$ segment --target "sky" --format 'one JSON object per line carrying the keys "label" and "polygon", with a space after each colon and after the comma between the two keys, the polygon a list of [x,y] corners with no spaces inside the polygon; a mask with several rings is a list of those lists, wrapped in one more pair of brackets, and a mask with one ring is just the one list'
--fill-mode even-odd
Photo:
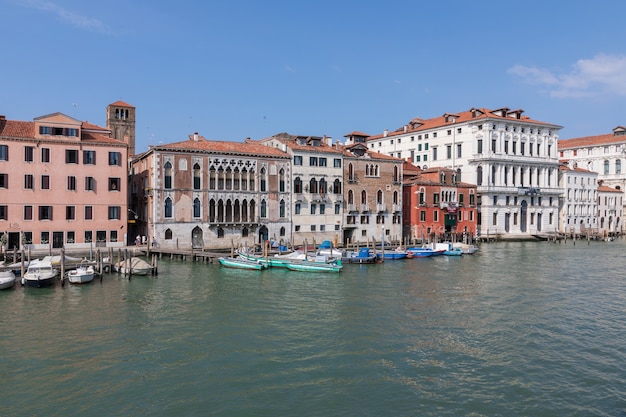
{"label": "sky", "polygon": [[626,1],[565,2],[553,0],[503,1],[408,1],[318,0],[309,2],[273,0],[188,1],[138,0],[0,0],[0,34],[3,62],[0,66],[0,113],[8,119],[29,121],[56,112],[105,127],[106,106],[120,99],[136,107],[136,152],[147,151],[149,146],[177,142],[196,132],[210,140],[242,141],[246,138],[260,139],[282,132],[298,135],[331,136],[335,142],[354,130],[372,135],[399,128],[415,117],[426,119],[475,107],[523,109],[530,118],[562,126],[561,139],[610,133],[614,127],[626,125]]}

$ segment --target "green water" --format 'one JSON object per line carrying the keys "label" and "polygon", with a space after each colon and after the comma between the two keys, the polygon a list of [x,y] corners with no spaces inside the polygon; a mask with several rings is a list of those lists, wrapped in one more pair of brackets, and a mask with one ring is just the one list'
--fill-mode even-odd
{"label": "green water", "polygon": [[626,310],[625,259],[626,241],[611,242],[543,243],[496,243],[483,246],[479,255],[390,261],[382,265],[345,265],[342,274],[317,274],[282,271],[240,271],[207,264],[161,260],[158,277],[123,277],[112,273],[91,284],[40,289],[19,287],[1,293],[0,389],[2,416],[499,416],[626,416]]}

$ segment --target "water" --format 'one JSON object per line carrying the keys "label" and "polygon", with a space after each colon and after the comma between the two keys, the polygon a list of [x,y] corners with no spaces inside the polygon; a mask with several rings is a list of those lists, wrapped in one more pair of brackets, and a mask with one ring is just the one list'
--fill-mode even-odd
{"label": "water", "polygon": [[626,416],[626,290],[624,282],[626,240],[613,242],[523,243],[484,244],[479,255],[391,261],[371,266],[346,265],[342,274],[314,274],[273,270],[260,272],[223,269],[217,265],[161,260],[158,277],[134,277],[129,281],[115,273],[89,285],[36,289],[20,287],[1,293],[0,390],[2,416],[144,416]]}

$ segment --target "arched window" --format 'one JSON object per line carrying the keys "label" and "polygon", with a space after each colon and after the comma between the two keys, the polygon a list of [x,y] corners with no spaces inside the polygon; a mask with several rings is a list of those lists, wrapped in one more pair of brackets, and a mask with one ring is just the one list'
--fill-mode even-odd
{"label": "arched window", "polygon": [[241,221],[244,222],[249,222],[248,211],[248,204],[247,200],[244,199],[241,204]]}
{"label": "arched window", "polygon": [[398,166],[394,166],[393,173],[393,182],[395,183],[399,182],[399,171]]}
{"label": "arched window", "polygon": [[217,230],[217,234],[218,236],[216,237],[220,238],[224,238],[224,229],[221,227],[220,226]]}
{"label": "arched window", "polygon": [[309,192],[312,193],[317,193],[318,191],[318,184],[316,179],[315,178],[311,178],[309,186]]}
{"label": "arched window", "polygon": [[349,163],[348,166],[348,179],[349,181],[353,181],[355,180],[354,175],[354,171],[352,163]]}
{"label": "arched window", "polygon": [[165,210],[164,217],[167,218],[171,218],[173,214],[173,212],[172,201],[170,197],[168,197],[165,199],[164,206],[164,212]]}
{"label": "arched window", "polygon": [[294,193],[302,193],[302,182],[300,178],[301,177],[296,177],[294,181]]}
{"label": "arched window", "polygon": [[164,188],[167,189],[171,189],[172,187],[172,164],[168,161],[167,161],[164,166]]}
{"label": "arched window", "polygon": [[195,198],[193,204],[193,217],[195,218],[199,218],[200,216],[200,200],[199,198]]}
{"label": "arched window", "polygon": [[341,182],[339,179],[335,179],[334,183],[333,184],[333,193],[336,194],[341,194],[342,192]]}
{"label": "arched window", "polygon": [[326,180],[322,178],[319,182],[319,193],[322,194],[326,194],[327,192],[327,185]]}
{"label": "arched window", "polygon": [[215,222],[216,218],[216,203],[214,199],[211,199],[209,202],[209,222],[211,223]]}
{"label": "arched window", "polygon": [[193,167],[193,189],[198,191],[201,187],[200,166],[198,163],[195,163]]}
{"label": "arched window", "polygon": [[233,184],[233,172],[231,168],[229,166],[226,170],[225,175],[225,189],[228,190],[232,190]]}
{"label": "arched window", "polygon": [[165,240],[171,240],[173,236],[173,234],[172,230],[168,228],[165,232],[164,235]]}
{"label": "arched window", "polygon": [[265,200],[264,199],[261,201],[260,210],[260,214],[261,218],[266,218],[267,216],[267,204]]}
{"label": "arched window", "polygon": [[377,204],[383,204],[383,194],[382,190],[378,190],[376,200],[377,198]]}
{"label": "arched window", "polygon": [[242,237],[248,237],[249,231],[248,233],[248,228],[246,227],[245,226],[242,230]]}
{"label": "arched window", "polygon": [[393,196],[393,204],[398,204],[398,199],[399,195],[398,191],[394,191]]}
{"label": "arched window", "polygon": [[608,160],[604,160],[604,174],[607,175],[609,174],[609,162]]}
{"label": "arched window", "polygon": [[266,170],[263,166],[260,171],[260,191],[262,192],[266,192],[267,190]]}
{"label": "arched window", "polygon": [[352,190],[349,190],[348,193],[348,204],[354,204],[354,195]]}
{"label": "arched window", "polygon": [[285,201],[283,200],[281,200],[279,204],[279,216],[282,218],[284,218],[286,213],[285,210]]}
{"label": "arched window", "polygon": [[237,223],[241,222],[241,206],[239,200],[235,200],[233,206],[233,221]]}
{"label": "arched window", "polygon": [[224,222],[224,205],[223,200],[219,199],[217,205],[217,222],[222,223]]}
{"label": "arched window", "polygon": [[285,192],[285,173],[284,169],[281,168],[279,172],[279,191],[281,192]]}
{"label": "arched window", "polygon": [[462,181],[461,176],[461,169],[459,168],[457,168],[455,180],[455,184],[456,182],[460,182]]}
{"label": "arched window", "polygon": [[209,170],[209,189],[214,190],[216,189],[216,172],[215,167],[211,167]]}
{"label": "arched window", "polygon": [[224,188],[224,172],[223,168],[220,167],[217,171],[217,189],[219,190],[223,190]]}
{"label": "arched window", "polygon": [[483,180],[483,170],[482,166],[478,166],[477,169],[477,179],[476,181],[478,186],[482,186]]}
{"label": "arched window", "polygon": [[490,183],[493,185],[495,185],[496,175],[496,167],[495,165],[491,167],[491,179]]}
{"label": "arched window", "polygon": [[367,204],[367,192],[364,190],[362,190],[361,195],[361,204]]}
{"label": "arched window", "polygon": [[228,222],[232,222],[233,220],[233,209],[232,202],[229,198],[226,202],[225,213],[225,221]]}
{"label": "arched window", "polygon": [[285,236],[286,231],[285,228],[286,227],[281,227],[280,230],[280,236]]}
{"label": "arched window", "polygon": [[621,160],[619,159],[618,158],[615,162],[615,173],[617,174],[621,174]]}

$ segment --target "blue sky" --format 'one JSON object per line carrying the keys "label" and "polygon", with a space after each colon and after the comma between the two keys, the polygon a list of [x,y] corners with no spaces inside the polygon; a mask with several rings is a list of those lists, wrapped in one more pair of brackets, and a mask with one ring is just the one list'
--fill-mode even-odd
{"label": "blue sky", "polygon": [[547,1],[504,2],[482,1],[386,1],[318,0],[311,2],[268,0],[193,1],[129,0],[88,1],[70,0],[0,0],[2,49],[0,113],[12,120],[27,120],[58,111],[78,119],[105,126],[105,105],[121,99],[137,107],[137,153],[148,149],[148,145],[183,140],[196,131],[208,139],[241,141],[247,137],[259,139],[281,132],[305,135],[328,135],[337,140],[355,130],[376,134],[402,126],[415,117],[428,118],[478,107],[524,109],[531,118],[563,126],[561,139],[607,133],[619,125],[626,125],[626,25],[621,21],[626,14],[626,1],[575,2]]}

